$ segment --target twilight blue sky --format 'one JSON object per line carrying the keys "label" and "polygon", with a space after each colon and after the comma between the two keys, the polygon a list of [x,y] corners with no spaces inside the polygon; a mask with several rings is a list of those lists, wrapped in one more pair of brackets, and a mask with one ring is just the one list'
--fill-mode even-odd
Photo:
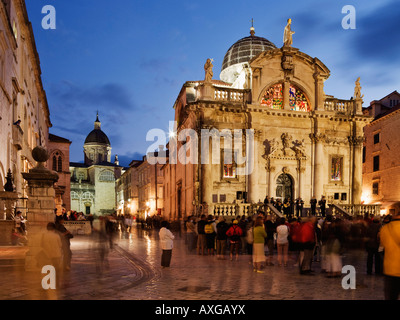
{"label": "twilight blue sky", "polygon": [[[28,14],[33,26],[37,48],[41,61],[42,77],[49,104],[52,124],[49,132],[71,140],[71,162],[83,162],[83,144],[87,135],[93,128],[95,117],[98,109],[103,130],[110,138],[113,156],[118,153],[122,165],[128,165],[132,159],[140,159],[152,142],[146,141],[146,134],[150,129],[159,128],[167,131],[169,122],[174,120],[173,104],[185,80],[204,80],[204,64],[207,58],[214,58],[214,79],[218,79],[224,55],[231,45],[241,38],[248,36],[252,17],[257,36],[265,37],[278,47],[282,46],[284,28],[288,18],[292,18],[292,28],[295,32],[293,46],[313,57],[317,57],[331,70],[331,76],[325,84],[325,93],[339,98],[348,99],[353,95],[355,81],[360,75],[365,107],[372,101],[400,88],[399,72],[400,56],[400,7],[397,0],[292,0],[280,1],[260,0],[246,1],[192,0],[188,1],[162,0],[27,0]],[[44,5],[53,5],[56,10],[56,30],[45,30],[40,26],[44,16],[41,12]],[[346,5],[353,5],[356,10],[356,29],[342,29],[342,7]]]}

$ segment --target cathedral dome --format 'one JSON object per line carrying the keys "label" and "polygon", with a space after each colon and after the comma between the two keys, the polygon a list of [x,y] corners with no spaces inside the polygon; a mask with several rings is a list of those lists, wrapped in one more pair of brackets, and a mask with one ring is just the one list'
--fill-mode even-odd
{"label": "cathedral dome", "polygon": [[110,142],[106,134],[100,129],[94,129],[94,130],[90,132],[85,141],[85,144],[89,143],[104,144],[110,145]]}
{"label": "cathedral dome", "polygon": [[97,144],[110,145],[110,143],[109,139],[105,133],[101,130],[101,122],[99,121],[98,114],[95,122],[94,129],[88,135],[85,141],[85,144],[90,143]]}
{"label": "cathedral dome", "polygon": [[243,67],[248,64],[251,59],[259,54],[259,53],[277,48],[273,43],[263,37],[259,37],[254,35],[254,29],[252,26],[250,36],[243,38],[239,40],[230,47],[225,56],[223,61],[221,74],[220,79],[229,83],[233,83],[236,79],[234,74],[238,74]]}

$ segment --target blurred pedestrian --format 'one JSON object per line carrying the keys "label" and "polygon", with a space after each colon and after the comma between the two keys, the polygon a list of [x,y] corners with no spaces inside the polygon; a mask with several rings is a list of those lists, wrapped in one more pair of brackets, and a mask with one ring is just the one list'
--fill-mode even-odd
{"label": "blurred pedestrian", "polygon": [[264,248],[265,244],[265,240],[267,236],[264,226],[262,217],[257,217],[255,221],[253,231],[254,235],[253,248],[253,261],[254,271],[260,273],[264,273],[263,269],[262,271],[264,265],[266,261],[265,251]]}
{"label": "blurred pedestrian", "polygon": [[197,233],[198,237],[197,246],[197,253],[200,255],[204,255],[205,253],[206,245],[206,241],[205,226],[207,223],[206,215],[204,214],[202,214],[200,219],[197,223]]}
{"label": "blurred pedestrian", "polygon": [[242,229],[238,226],[238,220],[234,220],[232,225],[228,230],[226,233],[229,239],[230,249],[230,259],[232,262],[233,258],[234,253],[236,256],[236,260],[238,260],[238,258],[241,242]]}
{"label": "blurred pedestrian", "polygon": [[162,268],[165,268],[170,267],[171,257],[172,257],[173,241],[175,238],[171,231],[169,230],[167,221],[162,221],[161,224],[161,228],[159,232],[159,236],[161,244],[162,251],[161,264]]}
{"label": "blurred pedestrian", "polygon": [[216,225],[217,232],[216,233],[216,243],[217,259],[221,259],[224,260],[225,256],[226,246],[228,238],[227,234],[226,234],[229,228],[229,226],[226,222],[225,218],[221,216],[220,216]]}
{"label": "blurred pedestrian", "polygon": [[194,218],[193,216],[189,216],[187,221],[186,222],[186,235],[187,239],[188,251],[191,252],[196,248],[196,244],[195,246],[197,236],[195,223],[194,222]]}
{"label": "blurred pedestrian", "polygon": [[311,216],[315,216],[316,214],[316,209],[317,201],[315,197],[314,195],[310,201],[311,209]]}
{"label": "blurred pedestrian", "polygon": [[207,223],[204,228],[206,236],[206,240],[207,254],[210,255],[214,255],[215,244],[216,230],[215,222],[212,215],[209,215],[207,221]]}
{"label": "blurred pedestrian", "polygon": [[324,231],[324,237],[325,241],[324,246],[324,254],[325,256],[323,265],[328,277],[337,277],[341,276],[342,266],[342,259],[340,254],[341,250],[340,231],[340,220],[334,219],[328,214],[327,220],[332,222],[326,224]]}
{"label": "blurred pedestrian", "polygon": [[71,245],[70,241],[73,237],[72,233],[69,230],[68,231],[64,225],[64,220],[63,216],[59,216],[56,220],[55,225],[56,230],[60,233],[62,242],[63,256],[63,266],[64,270],[69,271],[71,267],[72,252],[70,247]]}
{"label": "blurred pedestrian", "polygon": [[375,274],[382,274],[382,263],[381,254],[379,251],[380,244],[379,235],[381,227],[380,216],[375,216],[372,221],[372,223],[368,224],[366,232],[367,242],[366,240],[365,246],[367,253],[367,274],[371,275],[372,273],[374,263],[375,261]]}
{"label": "blurred pedestrian", "polygon": [[325,217],[326,211],[326,200],[325,196],[322,196],[318,203],[320,209],[320,213],[322,217]]}
{"label": "blurred pedestrian", "polygon": [[308,275],[312,274],[311,266],[313,258],[313,255],[316,239],[315,231],[316,217],[312,217],[302,224],[300,234],[301,234],[300,238],[300,274],[304,275]]}
{"label": "blurred pedestrian", "polygon": [[265,228],[267,236],[266,239],[266,244],[268,251],[266,265],[268,266],[272,266],[274,265],[273,260],[275,245],[274,236],[276,232],[276,226],[273,220],[271,215],[268,215],[265,222]]}
{"label": "blurred pedestrian", "polygon": [[47,224],[46,230],[43,234],[42,241],[42,247],[52,265],[56,270],[58,272],[60,272],[62,268],[62,258],[63,248],[62,241],[60,235],[56,230],[56,224],[51,222]]}
{"label": "blurred pedestrian", "polygon": [[393,217],[391,221],[383,226],[380,232],[380,243],[384,250],[384,255],[383,272],[385,276],[385,283],[384,287],[386,300],[397,300],[400,295],[400,210]]}
{"label": "blurred pedestrian", "polygon": [[282,262],[285,267],[287,266],[288,260],[288,254],[289,242],[288,238],[290,233],[290,229],[289,228],[286,224],[286,219],[284,218],[280,218],[276,229],[277,237],[276,244],[277,242],[277,248],[278,262],[279,266],[282,266]]}

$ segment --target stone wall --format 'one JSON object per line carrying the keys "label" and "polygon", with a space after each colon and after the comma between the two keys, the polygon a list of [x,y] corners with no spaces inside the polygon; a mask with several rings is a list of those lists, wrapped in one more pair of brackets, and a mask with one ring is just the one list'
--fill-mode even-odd
{"label": "stone wall", "polygon": [[14,221],[8,220],[0,220],[0,245],[11,245],[11,236],[12,230],[14,227]]}

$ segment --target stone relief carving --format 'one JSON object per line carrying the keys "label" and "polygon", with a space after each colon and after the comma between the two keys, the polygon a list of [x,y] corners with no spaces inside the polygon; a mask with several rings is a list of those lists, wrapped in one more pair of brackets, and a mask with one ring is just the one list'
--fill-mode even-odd
{"label": "stone relief carving", "polygon": [[363,136],[353,137],[355,136],[349,136],[348,139],[349,143],[354,146],[361,146],[365,140],[365,137]]}
{"label": "stone relief carving", "polygon": [[265,140],[263,144],[264,144],[264,152],[263,158],[267,160],[271,158],[283,158],[297,160],[297,159],[306,158],[304,140],[293,140],[292,136],[288,133],[282,133],[280,141],[276,139]]}

